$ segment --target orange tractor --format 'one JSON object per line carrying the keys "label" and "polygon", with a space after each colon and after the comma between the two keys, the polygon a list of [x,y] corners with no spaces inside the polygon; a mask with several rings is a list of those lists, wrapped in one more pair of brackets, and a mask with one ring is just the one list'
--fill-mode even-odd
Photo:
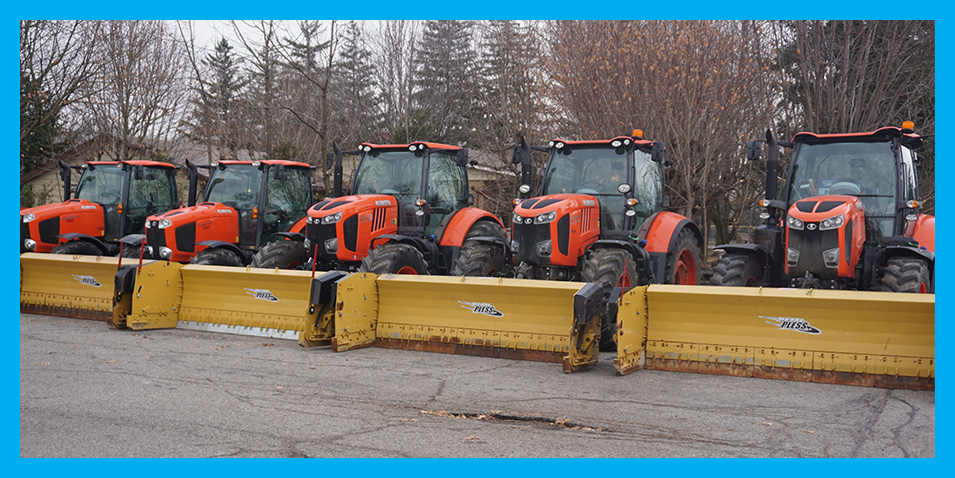
{"label": "orange tractor", "polygon": [[[307,249],[308,267],[314,270],[364,271],[378,273],[460,275],[488,275],[505,270],[506,234],[501,221],[491,213],[471,206],[473,199],[468,191],[467,148],[427,142],[414,142],[409,144],[382,145],[362,143],[356,151],[342,151],[336,143],[327,160],[334,173],[333,196],[314,205],[308,211],[304,245]],[[294,238],[270,242],[256,257],[255,266],[287,268],[299,259]],[[360,155],[360,160],[347,195],[342,191],[342,158],[344,154]]]}
{"label": "orange tractor", "polygon": [[[871,132],[844,134],[799,133],[789,142],[776,141],[769,130],[765,141],[769,148],[767,163],[767,198],[761,201],[763,223],[756,228],[754,244],[727,244],[716,247],[725,251],[714,270],[711,282],[716,285],[875,290],[899,292],[934,292],[934,266],[935,218],[921,213],[916,170],[921,160],[914,150],[922,145],[924,138],[914,133],[912,122],[905,122],[902,127],[885,127]],[[780,199],[776,199],[779,147],[793,148],[793,157],[788,167]],[[748,160],[758,160],[762,140],[751,140],[748,146]]]}
{"label": "orange tractor", "polygon": [[83,166],[72,167],[83,171],[77,184],[75,198],[71,198],[71,167],[60,161],[60,173],[64,186],[64,202],[22,209],[20,213],[20,253],[28,252],[112,256],[119,254],[121,247],[120,239],[128,234],[142,233],[146,219],[149,215],[179,207],[175,178],[177,167],[165,162],[133,160],[119,161],[87,162]]}
{"label": "orange tractor", "polygon": [[[680,284],[699,284],[701,279],[700,247],[702,243],[702,232],[689,218],[665,210],[669,201],[665,194],[664,167],[670,163],[664,159],[664,145],[660,142],[644,140],[641,130],[635,130],[632,136],[622,136],[607,140],[580,141],[552,140],[548,147],[529,146],[523,138],[515,149],[512,163],[522,163],[520,197],[515,202],[510,249],[518,278],[595,282],[609,294],[612,309],[617,294],[634,286],[657,283]],[[532,150],[548,152],[548,160],[535,197],[531,197],[532,179],[530,159]],[[602,314],[601,349],[612,349],[616,328],[612,311]]]}
{"label": "orange tractor", "polygon": [[[278,237],[302,235],[305,223],[305,212],[313,200],[311,185],[312,166],[301,162],[274,160],[256,161],[221,161],[209,166],[200,166],[210,169],[210,176],[203,195],[205,200],[193,206],[169,211],[147,217],[144,236],[124,238],[124,242],[141,246],[143,257],[171,261],[210,265],[244,266],[250,264],[261,245]],[[195,202],[198,165],[187,162],[190,178],[190,205]]]}

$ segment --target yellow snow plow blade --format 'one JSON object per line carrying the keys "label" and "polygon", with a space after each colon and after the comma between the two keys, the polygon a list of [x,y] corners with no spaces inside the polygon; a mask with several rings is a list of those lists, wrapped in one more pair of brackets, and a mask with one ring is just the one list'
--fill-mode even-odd
{"label": "yellow snow plow blade", "polygon": [[571,372],[597,363],[600,328],[596,289],[594,284],[496,278],[384,275],[378,277],[378,312],[375,345],[380,347],[563,363],[564,372]]}
{"label": "yellow snow plow blade", "polygon": [[[25,253],[20,255],[20,272],[21,276],[20,293],[21,312],[106,321],[112,318],[114,281],[120,258],[112,257],[31,253]],[[132,259],[125,259],[123,265],[132,263]]]}
{"label": "yellow snow plow blade", "polygon": [[631,344],[646,340],[644,368],[651,369],[920,390],[934,390],[934,294],[912,294],[844,291],[652,285],[645,290],[635,289],[621,298],[617,322],[640,324],[640,308],[645,306],[646,328],[643,336],[639,326],[626,328],[618,337],[617,370],[623,373],[639,369],[641,357],[625,351],[620,343]]}
{"label": "yellow snow plow blade", "polygon": [[182,265],[165,262],[165,268],[143,269],[128,286],[131,290],[118,292],[115,317],[111,325],[139,330],[176,327],[181,329],[196,330],[297,340],[300,332],[304,330],[312,272],[287,270],[197,265]]}

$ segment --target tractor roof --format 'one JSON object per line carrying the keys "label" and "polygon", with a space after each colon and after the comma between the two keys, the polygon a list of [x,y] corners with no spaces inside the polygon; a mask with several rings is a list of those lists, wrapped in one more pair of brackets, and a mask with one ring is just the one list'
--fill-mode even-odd
{"label": "tractor roof", "polygon": [[407,144],[384,144],[362,143],[361,146],[367,146],[373,149],[406,149],[413,145],[423,145],[430,149],[458,150],[462,148],[455,146],[439,143],[425,142],[417,141]]}
{"label": "tractor roof", "polygon": [[602,145],[609,145],[613,142],[618,140],[620,141],[629,140],[639,147],[648,147],[653,145],[654,141],[648,141],[628,136],[619,136],[611,139],[601,140],[570,141],[559,138],[554,138],[553,143],[561,142],[567,145],[574,146],[586,146],[593,145],[597,146]]}
{"label": "tractor roof", "polygon": [[811,144],[816,143],[825,143],[847,141],[859,141],[880,140],[890,138],[906,138],[906,144],[912,147],[919,147],[922,143],[922,137],[916,134],[905,132],[899,127],[884,127],[877,130],[869,132],[828,134],[819,134],[808,132],[801,132],[795,135],[791,141]]}
{"label": "tractor roof", "polygon": [[123,161],[88,161],[84,163],[96,167],[106,165],[113,165],[122,164],[137,165],[153,167],[162,167],[174,169],[177,167],[170,163],[144,160],[127,160]]}
{"label": "tractor roof", "polygon": [[259,161],[245,160],[222,160],[218,163],[229,165],[256,165],[260,164],[275,165],[283,165],[287,167],[296,167],[311,168],[312,166],[306,163],[302,162],[282,160],[263,160]]}

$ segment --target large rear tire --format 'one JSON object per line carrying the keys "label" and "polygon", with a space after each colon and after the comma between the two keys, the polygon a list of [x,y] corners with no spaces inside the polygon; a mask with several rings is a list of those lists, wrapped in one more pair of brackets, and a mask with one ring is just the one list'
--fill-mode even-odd
{"label": "large rear tire", "polygon": [[710,279],[712,285],[721,286],[727,286],[748,287],[757,285],[761,279],[762,273],[762,269],[754,256],[747,254],[728,253],[723,255],[719,260],[713,271],[713,275]]}
{"label": "large rear tire", "polygon": [[[503,228],[498,223],[491,221],[477,221],[471,228],[467,234],[451,270],[450,276],[472,276],[487,277],[497,272],[502,272],[505,266],[503,244],[506,244],[506,234]],[[494,237],[501,241],[501,245],[492,244],[468,239],[479,236]]]}
{"label": "large rear tire", "polygon": [[190,262],[197,265],[208,265],[231,266],[236,266],[241,267],[245,265],[242,260],[233,252],[223,248],[207,248],[194,256]]}
{"label": "large rear tire", "polygon": [[427,264],[421,252],[413,246],[406,244],[391,242],[376,247],[363,259],[359,268],[359,272],[371,272],[377,274],[401,274],[424,275],[429,274]]}
{"label": "large rear tire", "polygon": [[888,260],[882,281],[882,291],[889,292],[918,293],[927,293],[932,290],[929,270],[925,261],[921,259],[913,257],[895,257]]}
{"label": "large rear tire", "polygon": [[304,264],[308,261],[308,253],[303,242],[291,240],[280,240],[264,245],[253,257],[251,263],[251,267],[272,269],[277,268],[281,269],[304,270]]}
{"label": "large rear tire", "polygon": [[664,284],[696,285],[700,284],[702,271],[699,248],[694,235],[689,230],[684,228],[679,234],[673,250],[667,254]]}
{"label": "large rear tire", "polygon": [[601,322],[601,330],[600,351],[612,351],[616,349],[616,343],[617,325],[615,316],[611,316],[609,299],[612,292],[615,287],[629,288],[637,284],[637,276],[635,262],[628,252],[620,249],[599,249],[590,252],[583,262],[581,273],[581,281],[597,283],[601,288],[601,293],[605,302],[604,308],[600,318]]}
{"label": "large rear tire", "polygon": [[85,240],[73,240],[55,246],[50,252],[54,254],[80,255],[101,256],[103,255],[102,251],[95,245]]}

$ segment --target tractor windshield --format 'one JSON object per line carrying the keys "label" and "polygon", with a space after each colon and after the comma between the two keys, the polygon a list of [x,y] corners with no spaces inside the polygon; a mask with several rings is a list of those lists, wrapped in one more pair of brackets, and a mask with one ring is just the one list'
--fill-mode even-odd
{"label": "tractor windshield", "polygon": [[867,236],[876,241],[883,235],[892,235],[897,191],[896,184],[896,157],[890,141],[876,142],[845,142],[822,144],[800,144],[792,163],[791,180],[788,189],[788,205],[807,197],[839,194],[860,197],[865,209]]}
{"label": "tractor windshield", "polygon": [[420,151],[378,151],[372,150],[364,154],[355,181],[353,194],[385,194],[394,196],[399,201],[400,218],[401,224],[410,224],[414,217],[414,201],[420,197],[424,153]]}
{"label": "tractor windshield", "polygon": [[116,207],[121,201],[121,197],[123,192],[126,172],[122,169],[121,165],[110,165],[87,167],[80,180],[76,190],[75,197],[104,205],[107,209],[111,206]]}
{"label": "tractor windshield", "polygon": [[637,226],[647,217],[661,209],[663,194],[662,172],[659,164],[651,161],[650,154],[641,150],[636,150],[632,159],[628,158],[626,149],[600,145],[582,147],[568,146],[555,150],[543,179],[542,194],[577,193],[595,196],[601,204],[601,224],[603,229],[615,229],[624,226],[625,196],[618,188],[623,184],[633,184],[633,196],[638,202],[634,209],[637,213]]}
{"label": "tractor windshield", "polygon": [[206,201],[222,203],[240,210],[250,210],[258,205],[262,171],[257,166],[250,164],[236,164],[215,168],[210,178],[206,196]]}

